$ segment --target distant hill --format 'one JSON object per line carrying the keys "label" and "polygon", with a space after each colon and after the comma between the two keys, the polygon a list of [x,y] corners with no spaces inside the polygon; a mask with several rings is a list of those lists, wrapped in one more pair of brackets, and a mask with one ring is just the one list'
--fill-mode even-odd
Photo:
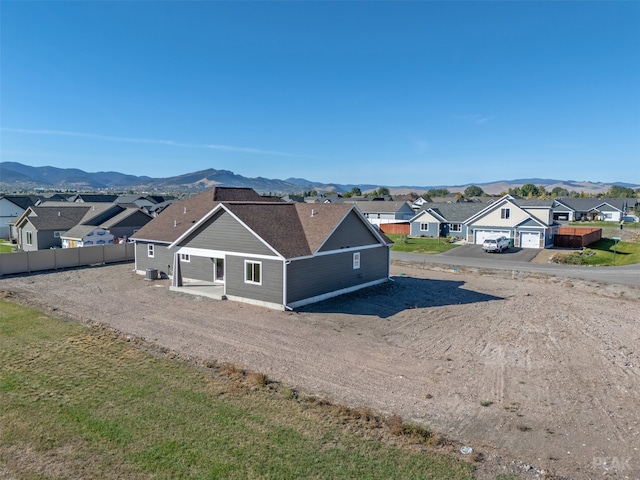
{"label": "distant hill", "polygon": [[[117,172],[88,172],[78,169],[67,169],[48,166],[44,167],[33,167],[14,162],[0,162],[0,191],[7,192],[26,190],[49,189],[83,191],[101,191],[105,190],[120,191],[130,190],[139,191],[199,191],[219,185],[237,187],[250,187],[261,193],[295,193],[304,190],[315,190],[321,193],[329,191],[346,192],[357,186],[364,193],[376,189],[382,185],[360,184],[341,184],[317,182],[300,178],[290,178],[283,180],[260,177],[248,178],[226,170],[209,169],[166,178],[157,178],[129,175]],[[498,194],[527,183],[543,186],[548,190],[559,187],[572,191],[591,193],[605,193],[613,184],[636,189],[640,186],[622,182],[610,183],[532,178],[474,184],[488,194]],[[447,188],[451,193],[461,192],[472,184],[449,186],[445,185],[429,186],[387,186],[392,194],[400,194],[414,192],[420,194],[434,188]]]}

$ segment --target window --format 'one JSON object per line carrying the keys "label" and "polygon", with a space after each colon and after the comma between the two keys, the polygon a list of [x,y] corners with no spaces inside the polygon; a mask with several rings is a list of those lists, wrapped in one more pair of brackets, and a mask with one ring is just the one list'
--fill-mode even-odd
{"label": "window", "polygon": [[148,257],[154,258],[154,244],[148,244]]}
{"label": "window", "polygon": [[420,231],[428,231],[429,229],[429,224],[427,223],[420,223]]}
{"label": "window", "polygon": [[360,267],[360,252],[355,252],[353,255],[353,269],[359,269]]}
{"label": "window", "polygon": [[33,236],[32,232],[26,232],[26,244],[29,245],[33,245]]}
{"label": "window", "polygon": [[245,283],[248,283],[261,285],[261,262],[249,261],[245,261]]}
{"label": "window", "polygon": [[180,256],[180,261],[188,263],[189,261],[190,263],[190,256],[189,254],[185,254],[181,253]]}
{"label": "window", "polygon": [[501,211],[501,219],[509,219],[510,217],[510,209],[508,208],[502,208]]}
{"label": "window", "polygon": [[450,231],[453,232],[461,232],[461,224],[450,224]]}
{"label": "window", "polygon": [[60,231],[54,231],[54,238],[60,238],[61,236],[64,232]]}

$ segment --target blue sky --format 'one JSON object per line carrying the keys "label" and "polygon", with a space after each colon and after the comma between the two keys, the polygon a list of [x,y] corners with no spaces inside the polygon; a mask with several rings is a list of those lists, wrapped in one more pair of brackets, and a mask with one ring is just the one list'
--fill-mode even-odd
{"label": "blue sky", "polygon": [[33,165],[167,177],[209,168],[232,171],[245,176],[275,178],[301,177],[316,181],[356,184],[438,186],[534,177],[640,184],[640,1],[443,2],[318,2],[22,1],[0,0],[0,159]]}

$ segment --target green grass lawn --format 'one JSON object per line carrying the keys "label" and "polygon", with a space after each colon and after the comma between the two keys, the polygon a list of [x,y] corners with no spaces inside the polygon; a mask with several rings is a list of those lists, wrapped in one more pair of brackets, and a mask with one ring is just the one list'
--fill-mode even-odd
{"label": "green grass lawn", "polygon": [[5,240],[0,240],[0,254],[3,253],[10,253],[14,251],[14,249],[15,245],[13,245]]}
{"label": "green grass lawn", "polygon": [[[586,222],[580,221],[573,221],[568,223],[570,226],[581,227],[585,227],[596,228],[600,227],[607,228],[619,228],[619,222],[605,221],[590,221]],[[627,222],[629,223],[624,223],[623,228],[626,229],[640,229],[640,222]]]}
{"label": "green grass lawn", "polygon": [[215,361],[201,370],[176,359],[151,354],[109,332],[59,320],[0,299],[0,469],[13,478],[33,479],[48,478],[204,478],[276,478],[280,479],[309,478],[403,478],[472,479],[473,465],[426,447],[403,448],[402,437],[395,437],[397,445],[375,439],[356,427],[346,407],[342,416],[317,409],[317,405],[285,388],[274,389],[264,376],[256,375],[254,383],[241,383],[215,369]]}
{"label": "green grass lawn", "polygon": [[[579,265],[602,266],[620,266],[640,263],[640,244],[620,241],[616,243],[611,238],[604,238],[586,247],[581,251],[577,251],[560,255],[561,263]],[[615,256],[614,253],[614,243],[615,245]]]}
{"label": "green grass lawn", "polygon": [[386,234],[396,244],[390,249],[393,251],[407,252],[431,254],[441,253],[457,247],[457,245],[449,243],[447,239],[437,238],[415,238],[402,235]]}

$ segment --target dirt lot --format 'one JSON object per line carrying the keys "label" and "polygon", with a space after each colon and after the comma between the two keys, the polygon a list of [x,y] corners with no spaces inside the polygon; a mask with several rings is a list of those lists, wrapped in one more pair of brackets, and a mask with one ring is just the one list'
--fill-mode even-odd
{"label": "dirt lot", "polygon": [[530,478],[544,478],[543,471],[572,478],[640,478],[640,289],[510,273],[433,270],[395,263],[392,267],[394,282],[311,306],[299,312],[281,312],[228,301],[218,301],[168,292],[168,280],[148,282],[133,272],[130,264],[90,268],[1,279],[0,290],[17,301],[44,309],[58,316],[103,323],[198,362],[212,359],[238,363],[307,392],[353,406],[366,405],[388,414],[397,413],[407,420],[423,422],[486,455],[479,475],[489,479],[506,467]]}

